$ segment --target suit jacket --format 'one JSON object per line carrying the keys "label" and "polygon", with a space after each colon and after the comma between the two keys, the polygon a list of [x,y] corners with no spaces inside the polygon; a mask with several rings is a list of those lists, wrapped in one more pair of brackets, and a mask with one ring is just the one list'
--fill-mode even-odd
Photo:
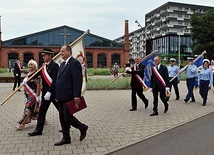
{"label": "suit jacket", "polygon": [[14,66],[14,75],[18,74],[19,77],[21,75],[21,71],[17,63],[15,61]]}
{"label": "suit jacket", "polygon": [[[168,71],[167,67],[161,64],[158,70],[159,73],[162,77],[166,84],[166,87],[169,87],[169,82]],[[151,88],[155,88],[157,84],[158,88],[162,89],[166,89],[165,88],[157,78],[154,74],[154,73],[152,70],[151,82],[150,86]]]}
{"label": "suit jacket", "polygon": [[57,77],[57,76],[59,69],[59,65],[55,62],[52,60],[47,66],[47,72],[52,79],[52,81],[51,86],[48,85],[41,73],[42,73],[42,71],[40,72],[42,79],[42,84],[43,88],[42,91],[44,95],[47,91],[48,91],[52,93],[54,92],[55,88],[55,84]]}
{"label": "suit jacket", "polygon": [[127,72],[132,75],[131,80],[131,85],[133,89],[135,88],[142,87],[142,86],[135,76],[135,75],[139,75],[142,80],[143,80],[144,76],[144,73],[145,65],[144,65],[141,63],[136,66],[136,70],[134,70],[134,67],[133,67],[131,72]]}
{"label": "suit jacket", "polygon": [[56,99],[60,101],[64,101],[66,102],[70,101],[74,99],[74,97],[81,97],[82,81],[82,69],[81,65],[78,60],[77,60],[72,57],[71,57],[64,68],[63,65],[60,65],[60,68],[57,76],[56,83]]}

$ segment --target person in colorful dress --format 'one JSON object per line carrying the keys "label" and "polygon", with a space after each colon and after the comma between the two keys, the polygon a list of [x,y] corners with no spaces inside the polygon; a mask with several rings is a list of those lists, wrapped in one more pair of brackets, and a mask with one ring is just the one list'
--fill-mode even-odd
{"label": "person in colorful dress", "polygon": [[19,125],[17,126],[16,127],[17,130],[21,130],[25,128],[25,124],[26,124],[30,123],[32,119],[36,119],[38,115],[39,111],[40,99],[40,76],[34,76],[31,80],[27,80],[37,71],[37,62],[33,60],[28,61],[28,65],[29,71],[27,75],[24,79],[22,84],[24,85],[24,93],[26,97],[26,102],[23,115],[20,121],[19,120]]}

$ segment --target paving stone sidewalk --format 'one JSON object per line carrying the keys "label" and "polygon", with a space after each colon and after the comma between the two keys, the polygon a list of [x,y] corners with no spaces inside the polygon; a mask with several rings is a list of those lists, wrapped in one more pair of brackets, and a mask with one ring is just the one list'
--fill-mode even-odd
{"label": "paving stone sidewalk", "polygon": [[[30,137],[27,134],[35,129],[36,121],[32,121],[30,124],[26,125],[26,129],[21,131],[16,131],[15,127],[22,116],[24,107],[25,99],[23,92],[18,92],[5,103],[4,105],[0,106],[0,155],[71,155],[100,155],[109,154],[114,151],[161,133],[208,114],[214,111],[213,91],[210,91],[209,94],[207,106],[203,107],[202,104],[202,100],[199,95],[198,90],[194,91],[196,100],[196,103],[184,103],[183,100],[187,92],[185,82],[180,82],[180,88],[181,98],[177,102],[173,90],[169,103],[169,111],[165,114],[163,104],[159,99],[159,115],[153,117],[149,116],[152,112],[152,102],[153,100],[151,91],[146,91],[145,94],[149,100],[149,107],[145,110],[143,104],[138,98],[138,110],[130,112],[130,108],[131,90],[112,90],[90,91],[86,91],[85,98],[88,106],[85,110],[81,111],[75,115],[78,119],[89,126],[86,138],[81,143],[79,140],[79,131],[71,127],[72,142],[71,145],[54,146],[54,143],[60,141],[63,135],[58,131],[61,129],[58,117],[58,113],[54,106],[51,105],[47,115],[48,124],[44,128],[43,135],[40,136]],[[13,83],[0,83],[0,103],[12,92]]]}

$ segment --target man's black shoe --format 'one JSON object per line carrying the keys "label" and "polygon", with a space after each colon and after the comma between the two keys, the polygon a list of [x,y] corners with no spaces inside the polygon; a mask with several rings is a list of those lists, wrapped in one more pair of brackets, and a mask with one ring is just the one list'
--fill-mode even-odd
{"label": "man's black shoe", "polygon": [[149,103],[148,99],[145,103],[145,110],[148,106],[148,101]]}
{"label": "man's black shoe", "polygon": [[59,130],[59,132],[62,132],[62,130]]}
{"label": "man's black shoe", "polygon": [[179,97],[178,97],[174,100],[179,100]]}
{"label": "man's black shoe", "polygon": [[168,110],[169,105],[167,105],[164,110],[164,112],[165,114]]}
{"label": "man's black shoe", "polygon": [[88,130],[88,126],[86,125],[85,125],[85,128],[81,130],[80,131],[81,135],[80,133],[80,139],[78,140],[82,141],[86,136],[87,130]]}
{"label": "man's black shoe", "polygon": [[62,139],[61,141],[54,144],[54,146],[60,146],[66,144],[71,144],[71,140]]}
{"label": "man's black shoe", "polygon": [[34,132],[28,133],[29,136],[33,136],[42,135],[42,132],[38,132],[37,130],[32,131]]}
{"label": "man's black shoe", "polygon": [[191,102],[195,102],[195,100],[191,100],[193,101],[189,101]]}
{"label": "man's black shoe", "polygon": [[186,104],[188,102],[185,98],[184,100]]}
{"label": "man's black shoe", "polygon": [[158,115],[158,112],[152,112],[154,113],[150,114],[150,116],[154,116]]}
{"label": "man's black shoe", "polygon": [[130,109],[130,111],[136,111],[138,109],[132,109],[134,108]]}

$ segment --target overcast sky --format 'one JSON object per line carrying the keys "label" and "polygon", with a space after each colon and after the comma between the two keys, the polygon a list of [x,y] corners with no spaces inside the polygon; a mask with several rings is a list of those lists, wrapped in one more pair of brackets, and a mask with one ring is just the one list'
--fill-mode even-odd
{"label": "overcast sky", "polygon": [[[65,25],[84,31],[90,29],[91,33],[112,40],[118,38],[124,34],[124,21],[129,19],[129,33],[137,29],[138,29],[137,25],[134,20],[138,20],[141,25],[144,26],[144,20],[145,14],[169,1],[165,0],[1,0],[0,5],[1,26],[2,36],[3,41],[14,38],[29,34],[38,32]],[[175,0],[172,2],[177,2],[209,6],[214,6],[214,0],[189,0],[181,1]]]}

